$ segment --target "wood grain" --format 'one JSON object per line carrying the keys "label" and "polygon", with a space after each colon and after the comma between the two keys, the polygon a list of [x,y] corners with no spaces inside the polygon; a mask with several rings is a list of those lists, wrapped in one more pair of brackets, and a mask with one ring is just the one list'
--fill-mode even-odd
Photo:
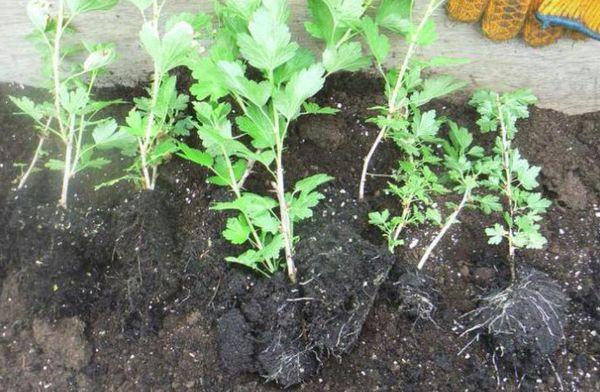
{"label": "wood grain", "polygon": [[[551,108],[572,114],[600,110],[600,43],[590,40],[582,42],[563,39],[551,46],[539,49],[530,48],[520,39],[502,43],[495,43],[483,38],[478,24],[464,24],[448,20],[444,10],[439,10],[435,16],[438,25],[439,41],[424,50],[423,56],[443,55],[469,58],[473,61],[465,66],[447,69],[443,71],[470,82],[470,88],[487,87],[502,90],[524,87],[531,88],[540,99],[540,106]],[[110,12],[98,13],[80,18],[77,25],[87,39],[116,42],[120,55],[118,63],[114,65],[102,83],[131,85],[146,78],[150,64],[137,43],[137,33],[141,19],[138,11],[129,3],[123,1],[116,9]],[[35,51],[25,39],[31,28],[25,12],[26,0],[2,0],[0,11],[0,76],[0,82],[14,82],[33,85],[39,84],[39,60]],[[295,38],[303,45],[318,51],[318,45],[304,32],[303,23],[306,19],[306,6],[304,0],[292,0],[292,28]],[[210,10],[212,2],[204,0],[169,0],[166,9],[166,15],[182,11]],[[396,43],[390,65],[403,54],[403,46]],[[419,9],[424,1],[417,0]]]}

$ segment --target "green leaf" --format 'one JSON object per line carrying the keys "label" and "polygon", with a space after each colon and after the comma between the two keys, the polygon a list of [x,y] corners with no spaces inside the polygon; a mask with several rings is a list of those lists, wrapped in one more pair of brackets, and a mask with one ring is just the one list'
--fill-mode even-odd
{"label": "green leaf", "polygon": [[239,34],[237,38],[237,42],[243,57],[255,68],[272,72],[274,69],[292,59],[298,48],[298,44],[290,42],[291,36],[288,27],[265,8],[260,8],[254,13],[251,21],[248,26],[249,34],[243,33]]}
{"label": "green leaf", "polygon": [[261,0],[225,0],[225,3],[229,11],[233,13],[238,15],[246,21],[249,21],[252,17],[252,15],[257,9],[261,4]]}
{"label": "green leaf", "polygon": [[362,0],[328,0],[333,6],[335,11],[334,14],[336,18],[339,22],[342,27],[346,28],[356,26],[363,15],[365,11],[365,2]]}
{"label": "green leaf", "polygon": [[550,200],[546,199],[542,197],[541,193],[528,193],[526,200],[526,204],[528,208],[532,210],[532,212],[539,214],[545,212],[551,204]]}
{"label": "green leaf", "polygon": [[82,156],[79,163],[75,169],[75,174],[89,168],[95,169],[99,169],[109,164],[110,160],[102,157],[94,159],[91,159],[91,153],[90,156]]}
{"label": "green leaf", "polygon": [[155,165],[164,161],[165,159],[170,157],[173,153],[177,152],[178,148],[176,144],[174,139],[169,138],[160,142],[156,145],[150,150],[149,155],[148,164],[153,164]]}
{"label": "green leaf", "polygon": [[451,123],[449,134],[449,138],[452,144],[462,156],[465,152],[473,142],[473,137],[467,128],[461,127],[454,123]]}
{"label": "green leaf", "polygon": [[303,69],[310,67],[315,61],[315,58],[312,52],[307,49],[303,48],[299,48],[296,52],[293,58],[275,70],[274,75],[275,84],[278,85],[287,81],[295,74]]}
{"label": "green leaf", "polygon": [[308,8],[312,19],[308,22],[305,23],[305,28],[313,37],[325,41],[327,47],[333,46],[336,41],[336,25],[333,12],[328,2],[324,0],[308,0]]}
{"label": "green leaf", "polygon": [[485,232],[488,237],[488,244],[496,245],[501,243],[504,237],[505,233],[505,231],[503,227],[499,224],[495,224],[493,227],[489,227],[485,229]]}
{"label": "green leaf", "polygon": [[476,198],[479,204],[480,209],[486,214],[489,214],[493,212],[499,212],[503,210],[502,205],[498,196],[492,195],[486,195]]}
{"label": "green leaf", "polygon": [[165,121],[170,117],[176,117],[178,113],[188,108],[189,96],[182,94],[178,94],[177,85],[177,80],[176,76],[170,76],[165,79],[163,79],[161,84],[160,84],[154,107],[151,109],[159,120]]}
{"label": "green leaf", "polygon": [[390,215],[389,210],[385,210],[381,212],[372,212],[368,214],[369,219],[369,223],[375,225],[380,226],[384,225],[388,222]]}
{"label": "green leaf", "polygon": [[411,100],[416,107],[421,106],[429,102],[433,99],[447,95],[459,89],[463,88],[466,84],[465,82],[457,80],[450,76],[446,75],[439,76],[426,79],[423,83],[422,90],[412,95]]}
{"label": "green leaf", "polygon": [[90,100],[87,90],[82,87],[78,87],[74,90],[69,92],[65,89],[60,91],[60,102],[63,108],[70,114],[80,114],[82,110],[86,107]]}
{"label": "green leaf", "polygon": [[207,180],[210,183],[219,186],[227,186],[231,187],[232,183],[231,184],[231,179],[225,161],[223,157],[216,157],[214,161],[213,169],[216,175],[208,177]]}
{"label": "green leaf", "polygon": [[279,259],[281,251],[284,247],[283,235],[279,234],[274,236],[268,244],[262,249],[260,253],[262,257],[267,260],[275,260]]}
{"label": "green leaf", "polygon": [[265,81],[259,83],[247,79],[244,75],[244,70],[240,64],[236,62],[220,61],[218,65],[225,77],[225,82],[227,86],[237,94],[247,99],[259,107],[264,106],[268,100],[271,94],[271,86]]}
{"label": "green leaf", "polygon": [[214,161],[211,155],[207,153],[197,149],[190,147],[183,143],[177,143],[180,150],[179,156],[202,166],[207,167],[212,167]]}
{"label": "green leaf", "polygon": [[313,216],[312,210],[325,196],[318,192],[313,192],[307,193],[303,192],[298,195],[298,197],[294,197],[288,193],[286,199],[289,205],[289,214],[291,222],[298,222],[309,218]]}
{"label": "green leaf", "polygon": [[482,147],[478,146],[473,146],[467,153],[468,155],[473,157],[480,158],[484,157],[485,153],[485,151]]}
{"label": "green leaf", "polygon": [[227,95],[228,91],[222,71],[212,59],[208,57],[202,57],[195,62],[191,67],[192,71],[192,77],[197,81],[190,88],[190,93],[195,96],[199,101],[208,98],[215,101]]}
{"label": "green leaf", "polygon": [[383,64],[389,52],[390,48],[390,44],[388,38],[384,35],[379,33],[378,28],[371,18],[365,17],[362,21],[361,28],[366,41],[375,59],[378,64]]}
{"label": "green leaf", "polygon": [[225,137],[216,132],[215,129],[203,128],[199,134],[205,146],[212,151],[206,151],[213,155],[218,154],[223,154],[228,157],[234,156],[239,158],[248,159],[254,158],[255,154],[247,147],[244,144],[232,137]]}
{"label": "green leaf", "polygon": [[250,249],[236,257],[226,257],[225,260],[230,263],[234,263],[242,265],[250,268],[254,270],[260,270],[258,267],[261,261],[261,258],[257,251],[252,249]]}
{"label": "green leaf", "polygon": [[157,65],[160,64],[162,52],[162,46],[160,37],[157,29],[153,26],[152,22],[146,22],[142,27],[140,31],[139,36],[141,42],[144,48],[147,52],[152,58]]}
{"label": "green leaf", "polygon": [[66,0],[66,4],[73,14],[77,14],[94,11],[102,11],[109,10],[116,6],[119,0]]}
{"label": "green leaf", "polygon": [[248,192],[241,194],[241,197],[229,202],[223,202],[215,203],[210,209],[221,211],[222,210],[236,210],[244,212],[249,215],[251,219],[255,216],[258,216],[270,211],[274,208],[278,206],[278,204],[274,199],[267,197],[258,195]]}
{"label": "green leaf", "polygon": [[227,221],[226,228],[223,232],[223,236],[229,241],[233,244],[238,245],[245,243],[248,239],[251,232],[250,228],[243,217],[244,216],[239,216],[234,218],[229,218]]}
{"label": "green leaf", "polygon": [[527,190],[531,190],[538,186],[539,184],[537,180],[537,177],[541,169],[540,167],[532,166],[531,167],[523,168],[517,170],[517,177],[523,188]]}
{"label": "green leaf", "polygon": [[312,66],[299,72],[291,77],[284,90],[277,90],[274,95],[273,100],[276,109],[285,117],[289,120],[292,120],[298,116],[302,104],[305,100],[314,95],[322,88],[325,80],[323,67],[319,64],[313,64]]}
{"label": "green leaf", "polygon": [[547,243],[547,239],[538,231],[533,231],[528,234],[528,237],[526,247],[528,249],[542,249]]}
{"label": "green leaf", "polygon": [[415,42],[421,46],[429,46],[437,40],[437,34],[434,21],[430,19],[425,22],[425,23],[422,29],[418,33],[415,28],[415,30],[408,33],[408,37],[407,39],[411,42]]}
{"label": "green leaf", "polygon": [[404,35],[410,31],[411,26],[412,0],[383,0],[380,4],[375,18],[375,22],[382,27],[394,32]]}
{"label": "green leaf", "polygon": [[305,114],[316,114],[329,115],[333,115],[339,112],[339,109],[328,107],[320,107],[317,103],[311,102],[305,102],[303,105],[303,109]]}
{"label": "green leaf", "polygon": [[174,68],[185,64],[189,60],[188,57],[193,49],[194,30],[190,24],[186,22],[179,22],[169,30],[167,32],[162,39],[160,63],[160,68],[162,73],[166,73]]}
{"label": "green leaf", "polygon": [[417,111],[414,115],[412,126],[412,131],[415,136],[419,139],[427,141],[431,141],[437,134],[440,125],[437,119],[435,110],[431,110],[421,114]]}
{"label": "green leaf", "polygon": [[426,213],[425,211],[425,216],[427,220],[436,224],[440,225],[442,221],[442,218],[440,213],[438,209],[434,208],[427,208]]}
{"label": "green leaf", "polygon": [[286,194],[286,200],[289,205],[289,214],[292,222],[297,222],[312,217],[313,213],[312,210],[324,197],[320,192],[313,192],[317,187],[327,182],[331,181],[333,177],[323,174],[317,174],[301,180],[296,183],[295,185],[293,194]]}
{"label": "green leaf", "polygon": [[329,74],[342,70],[351,72],[366,68],[371,64],[369,58],[362,55],[362,50],[361,45],[357,42],[348,42],[338,46],[327,47],[323,53],[323,65]]}
{"label": "green leaf", "polygon": [[113,118],[108,120],[104,121],[97,125],[92,132],[92,136],[96,146],[103,149],[116,148],[122,150],[127,155],[132,155],[137,149],[136,139],[124,130],[118,130],[118,124]]}
{"label": "green leaf", "polygon": [[41,105],[36,105],[33,101],[26,97],[17,98],[9,95],[9,99],[21,110],[21,114],[24,114],[30,117],[36,121],[41,121],[45,114],[45,113]]}
{"label": "green leaf", "polygon": [[301,180],[296,183],[294,188],[294,192],[303,192],[307,193],[311,192],[321,185],[325,183],[329,182],[335,178],[325,174],[316,174],[309,177],[305,178]]}
{"label": "green leaf", "polygon": [[140,112],[134,109],[132,109],[126,118],[126,122],[127,126],[123,126],[122,129],[131,135],[137,137],[143,137],[145,132],[145,125]]}
{"label": "green leaf", "polygon": [[272,214],[266,211],[265,213],[253,216],[252,219],[253,224],[264,232],[268,233],[275,234],[279,232],[281,226],[281,222]]}
{"label": "green leaf", "polygon": [[143,26],[140,32],[140,39],[145,49],[153,59],[156,67],[162,75],[176,67],[186,64],[189,60],[189,56],[193,49],[193,42],[194,32],[192,27],[186,22],[179,22],[168,31],[161,40],[158,32],[151,22],[147,22]]}
{"label": "green leaf", "polygon": [[273,126],[265,113],[254,106],[247,107],[246,115],[236,117],[236,124],[242,132],[250,136],[252,145],[257,149],[272,148],[275,144],[275,134],[271,130]]}
{"label": "green leaf", "polygon": [[263,7],[268,10],[268,12],[272,15],[273,19],[282,23],[286,23],[288,19],[290,14],[289,7],[289,2],[286,0],[263,0],[262,3]]}
{"label": "green leaf", "polygon": [[51,170],[60,171],[64,170],[64,162],[56,159],[50,159],[45,163],[45,167],[46,167]]}

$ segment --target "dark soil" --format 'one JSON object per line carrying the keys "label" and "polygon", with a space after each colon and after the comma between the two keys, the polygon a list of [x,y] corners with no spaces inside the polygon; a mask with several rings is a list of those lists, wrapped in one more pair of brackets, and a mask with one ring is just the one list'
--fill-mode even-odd
{"label": "dark soil", "polygon": [[116,308],[122,319],[122,329],[128,337],[158,332],[162,318],[172,299],[176,296],[184,269],[181,260],[175,232],[176,226],[174,208],[166,203],[164,195],[159,190],[155,192],[145,192],[135,195],[131,201],[126,199],[116,208],[114,256],[116,260],[114,267],[114,275],[109,272],[110,279],[124,284],[118,285],[115,295],[117,299]]}
{"label": "dark soil", "polygon": [[[322,191],[327,195],[311,220],[297,228],[301,239],[296,249],[300,283],[292,286],[281,273],[268,280],[222,260],[238,250],[219,237],[227,216],[209,209],[210,203],[230,196],[206,182],[206,171],[175,158],[162,168],[157,192],[140,194],[127,183],[93,192],[93,185],[117,176],[124,163],[117,156],[108,171],[88,173],[73,181],[70,213],[56,212],[60,183],[59,173],[35,172],[26,190],[16,193],[11,189],[20,170],[12,163],[27,161],[36,143],[27,120],[15,116],[6,96],[24,91],[13,84],[0,87],[0,212],[0,390],[231,391],[273,390],[300,382],[298,389],[309,391],[448,391],[515,390],[599,390],[600,320],[600,112],[577,116],[533,108],[530,119],[521,122],[517,146],[532,163],[542,166],[542,192],[554,202],[542,225],[549,244],[545,250],[521,252],[529,267],[543,272],[569,300],[561,320],[565,335],[537,358],[518,356],[521,362],[499,363],[489,339],[478,340],[461,352],[474,336],[461,334],[471,325],[461,316],[477,308],[481,297],[508,287],[509,278],[504,260],[505,248],[487,245],[482,228],[494,219],[467,210],[430,259],[426,274],[415,274],[412,267],[435,232],[430,226],[406,233],[406,246],[389,256],[378,232],[367,224],[366,212],[384,207],[397,210],[394,200],[384,195],[385,178],[372,177],[367,184],[368,204],[355,201],[362,159],[377,131],[363,120],[370,115],[368,108],[382,102],[378,81],[360,73],[332,78],[317,101],[341,109],[336,116],[306,117],[292,130],[286,155],[287,183],[321,171],[337,178]],[[475,131],[476,112],[462,103],[439,101],[431,107]],[[387,173],[399,158],[394,147],[384,142],[374,159],[372,172]],[[268,187],[264,173],[258,172],[248,182],[249,189],[262,192]],[[126,99],[141,92],[117,87],[101,94]],[[488,147],[492,139],[477,132],[477,142]],[[128,108],[118,107],[114,116],[122,116]],[[546,355],[543,366],[530,366]],[[512,340],[493,342],[508,346]]]}

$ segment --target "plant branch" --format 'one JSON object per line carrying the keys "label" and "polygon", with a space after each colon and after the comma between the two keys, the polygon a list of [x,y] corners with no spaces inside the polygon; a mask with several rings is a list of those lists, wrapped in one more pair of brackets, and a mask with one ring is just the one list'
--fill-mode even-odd
{"label": "plant branch", "polygon": [[471,197],[472,187],[466,187],[462,198],[460,203],[450,216],[447,219],[444,225],[440,231],[433,240],[427,248],[425,252],[422,256],[417,266],[418,269],[421,270],[435,248],[444,236],[448,230],[453,224],[457,222],[457,217]]}
{"label": "plant branch", "polygon": [[60,132],[65,136],[65,131],[61,116],[60,89],[61,82],[60,77],[60,68],[61,58],[60,54],[61,48],[60,44],[62,39],[64,18],[64,0],[58,0],[57,21],[56,31],[52,51],[52,69],[54,89],[53,93],[55,112],[56,119],[58,123]]}
{"label": "plant branch", "polygon": [[75,114],[71,114],[69,122],[69,129],[65,154],[64,160],[63,179],[61,194],[59,205],[66,209],[67,209],[68,192],[69,184],[70,179],[72,175],[73,157],[73,139],[75,135]]}
{"label": "plant branch", "polygon": [[[151,102],[149,107],[146,127],[143,137],[138,141],[139,143],[141,160],[141,168],[144,180],[146,190],[153,190],[156,182],[157,171],[153,170],[151,175],[149,170],[148,155],[152,146],[153,139],[152,136],[152,131],[154,127],[155,117],[155,107],[157,103],[162,76],[158,64],[154,63],[154,67],[153,82],[151,92]],[[158,6],[155,0],[154,5],[154,12],[153,25],[156,30],[158,30],[158,20],[160,16]]]}
{"label": "plant branch", "polygon": [[45,142],[46,137],[46,132],[48,128],[52,118],[49,118],[46,123],[46,127],[43,133],[40,135],[38,145],[35,151],[34,155],[28,168],[22,176],[18,184],[17,189],[22,189],[29,177],[33,170],[42,151],[43,146]]}
{"label": "plant branch", "polygon": [[[278,201],[280,213],[281,231],[283,237],[286,262],[288,275],[292,283],[296,283],[297,270],[293,260],[293,251],[291,233],[291,224],[289,216],[289,208],[285,196],[285,188],[283,164],[283,141],[280,132],[280,126],[279,115],[274,105],[273,108],[273,129],[275,137],[276,153],[275,161],[276,163],[276,176],[274,186]],[[289,123],[286,123],[286,130],[287,128]]]}
{"label": "plant branch", "polygon": [[[443,2],[436,3],[434,0],[431,0],[414,34],[411,38],[409,45],[402,64],[400,67],[396,82],[388,100],[388,110],[387,119],[389,120],[394,117],[395,113],[399,112],[403,108],[405,104],[400,105],[397,101],[399,92],[401,87],[411,59],[417,46],[417,40],[426,23],[434,12]],[[384,125],[381,129],[363,162],[359,187],[359,200],[363,200],[368,169],[372,158],[379,145],[384,138],[388,128]],[[382,66],[378,64],[378,69]]]}
{"label": "plant branch", "polygon": [[512,177],[510,165],[510,151],[511,143],[508,137],[508,133],[504,119],[499,95],[496,93],[496,101],[498,112],[498,117],[501,129],[503,170],[504,168],[505,178],[504,191],[508,202],[510,218],[511,222],[507,222],[508,226],[507,234],[507,238],[509,250],[509,262],[511,277],[511,281],[513,282],[517,279],[515,260],[515,254],[514,239],[513,226],[515,211],[514,199],[512,191]]}
{"label": "plant branch", "polygon": [[406,225],[406,219],[409,213],[410,213],[410,209],[412,202],[412,197],[408,202],[404,203],[403,209],[401,217],[401,221],[398,225],[394,231],[393,235],[393,239],[395,243],[396,242],[403,229]]}
{"label": "plant branch", "polygon": [[364,158],[359,186],[359,200],[364,200],[365,187],[366,179],[370,162],[378,146],[384,137],[387,131],[387,126],[383,126],[380,130],[377,136],[368,153]]}
{"label": "plant branch", "polygon": [[[236,180],[235,175],[232,164],[226,151],[222,145],[221,147],[221,151],[226,162],[229,176],[229,180],[232,189],[236,197],[239,199],[241,198],[241,191],[237,181]],[[264,246],[252,222],[249,218],[245,211],[241,211],[251,231],[255,244],[258,249],[262,249]]]}
{"label": "plant branch", "polygon": [[61,55],[61,41],[64,29],[64,0],[58,0],[57,18],[56,25],[56,29],[52,51],[52,69],[54,88],[53,94],[54,102],[55,117],[59,126],[59,129],[66,143],[65,159],[63,171],[63,181],[61,195],[59,205],[66,209],[67,207],[67,201],[69,181],[71,175],[70,171],[72,148],[72,126],[70,126],[67,135],[62,119],[62,109],[60,100],[61,82],[60,65],[62,60]]}

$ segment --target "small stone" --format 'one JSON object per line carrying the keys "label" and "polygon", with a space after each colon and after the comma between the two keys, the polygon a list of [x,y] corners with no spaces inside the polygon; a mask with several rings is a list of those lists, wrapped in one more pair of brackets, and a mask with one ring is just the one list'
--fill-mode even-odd
{"label": "small stone", "polygon": [[33,320],[33,335],[36,342],[42,349],[45,354],[50,357],[52,361],[60,364],[65,367],[80,370],[88,364],[91,358],[92,353],[92,349],[84,334],[85,325],[78,317],[72,317],[59,320],[58,322],[52,323],[46,320],[37,318]]}
{"label": "small stone", "polygon": [[465,264],[464,264],[460,267],[460,271],[461,275],[466,277],[469,276],[470,272],[470,271],[469,267]]}
{"label": "small stone", "polygon": [[496,273],[494,269],[485,267],[480,267],[475,270],[475,279],[480,282],[488,282],[492,281]]}
{"label": "small stone", "polygon": [[302,116],[298,121],[297,129],[300,136],[301,137],[309,140],[322,149],[333,150],[337,149],[344,137],[342,131],[345,127],[345,122],[340,118],[336,116],[311,116]]}

